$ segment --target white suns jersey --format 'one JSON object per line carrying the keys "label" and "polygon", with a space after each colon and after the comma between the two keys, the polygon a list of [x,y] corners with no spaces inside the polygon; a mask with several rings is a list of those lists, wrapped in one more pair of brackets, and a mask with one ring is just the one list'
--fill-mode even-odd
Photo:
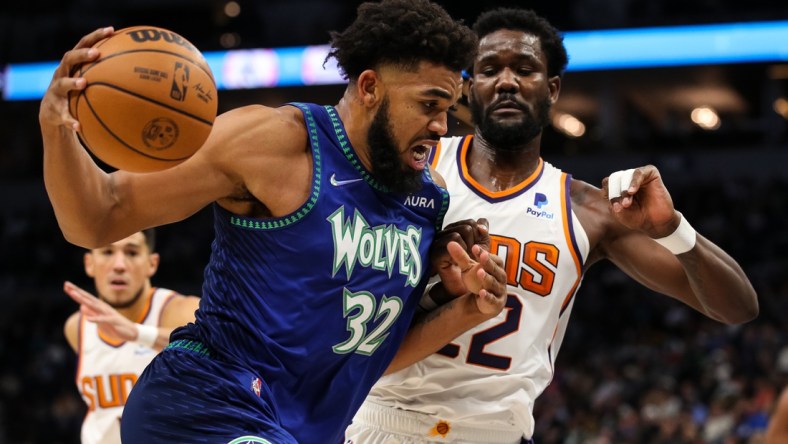
{"label": "white suns jersey", "polygon": [[[81,315],[79,327],[79,360],[76,381],[78,389],[88,408],[81,430],[81,444],[100,444],[120,443],[120,417],[130,391],[140,375],[156,354],[156,350],[132,342],[116,341],[105,337],[98,330],[97,324],[88,321]],[[155,288],[148,295],[148,305],[137,323],[159,327],[160,314],[167,303],[176,293],[169,289]]]}
{"label": "white suns jersey", "polygon": [[555,358],[562,342],[574,299],[582,278],[582,268],[589,249],[587,236],[571,210],[568,187],[571,177],[540,159],[538,167],[532,175],[512,189],[501,192],[489,192],[469,176],[465,158],[473,136],[442,138],[433,155],[432,164],[445,179],[450,193],[450,202],[443,226],[461,219],[488,218],[493,251],[505,261],[509,294],[505,308],[500,315],[470,330],[435,354],[403,370],[382,378],[375,386],[367,399],[376,403],[429,414],[437,420],[468,427],[480,426],[502,430],[520,430],[529,439],[534,431],[533,403],[553,379]]}

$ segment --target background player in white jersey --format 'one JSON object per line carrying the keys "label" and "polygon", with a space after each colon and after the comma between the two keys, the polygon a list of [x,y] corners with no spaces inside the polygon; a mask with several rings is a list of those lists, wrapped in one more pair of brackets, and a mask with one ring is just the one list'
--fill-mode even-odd
{"label": "background player in white jersey", "polygon": [[[533,403],[553,378],[555,359],[563,338],[576,293],[586,268],[607,258],[644,286],[679,300],[711,318],[729,324],[746,322],[758,315],[758,303],[754,289],[737,263],[717,246],[693,230],[676,209],[656,167],[648,166],[614,173],[603,181],[602,189],[573,178],[541,159],[541,134],[548,121],[550,107],[558,98],[567,57],[561,36],[547,21],[528,10],[498,9],[482,14],[473,27],[481,40],[469,83],[469,103],[475,126],[474,136],[444,138],[434,151],[432,163],[446,180],[452,199],[444,223],[484,217],[489,220],[492,252],[505,259],[509,294],[506,308],[500,315],[468,331],[435,354],[403,370],[382,378],[374,387],[346,433],[348,443],[363,444],[443,442],[468,443],[527,443],[534,433]],[[461,294],[456,267],[446,266],[440,273],[443,282],[435,285],[421,307],[443,303],[448,293]]]}
{"label": "background player in white jersey", "polygon": [[154,252],[155,232],[151,229],[140,232],[101,248],[89,250],[84,256],[85,273],[94,280],[97,298],[67,281],[64,286],[65,292],[80,304],[80,310],[71,315],[65,323],[64,331],[67,341],[78,355],[79,363],[76,378],[77,387],[88,407],[81,431],[81,443],[120,443],[119,420],[129,392],[142,371],[157,352],[168,343],[169,335],[174,328],[192,321],[199,302],[198,297],[181,295],[171,290],[152,287],[150,278],[156,273],[159,263],[159,255]]}

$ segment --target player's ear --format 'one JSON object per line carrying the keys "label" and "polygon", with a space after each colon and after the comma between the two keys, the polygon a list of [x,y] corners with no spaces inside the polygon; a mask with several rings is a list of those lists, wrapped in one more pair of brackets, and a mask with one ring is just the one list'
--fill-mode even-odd
{"label": "player's ear", "polygon": [[93,278],[95,277],[95,266],[92,253],[87,251],[84,255],[83,260],[85,272],[88,277]]}
{"label": "player's ear", "polygon": [[554,76],[548,79],[548,85],[550,92],[550,97],[551,105],[554,105],[557,101],[560,93],[561,83],[561,76]]}
{"label": "player's ear", "polygon": [[472,103],[474,94],[472,93],[474,85],[474,80],[472,76],[464,80],[463,85],[463,95],[467,101],[469,105]]}
{"label": "player's ear", "polygon": [[149,256],[149,267],[148,276],[149,278],[153,276],[157,271],[160,261],[160,255],[157,253],[151,253]]}
{"label": "player's ear", "polygon": [[379,85],[380,79],[377,72],[374,70],[369,69],[362,72],[359,76],[356,85],[358,95],[363,105],[367,107],[375,107],[378,101],[380,84]]}

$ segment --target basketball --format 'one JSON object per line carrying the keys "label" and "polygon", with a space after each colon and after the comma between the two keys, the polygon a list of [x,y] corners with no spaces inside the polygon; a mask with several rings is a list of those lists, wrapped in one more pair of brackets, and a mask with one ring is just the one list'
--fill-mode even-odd
{"label": "basketball", "polygon": [[85,89],[70,94],[69,105],[71,113],[80,123],[79,137],[83,144],[99,159],[111,167],[132,172],[147,172],[165,169],[181,163],[192,155],[208,137],[217,113],[218,98],[214,78],[202,53],[186,39],[172,31],[154,26],[136,26],[118,30],[111,36],[93,46],[101,51],[98,60],[75,67],[72,76],[84,77],[87,82]]}

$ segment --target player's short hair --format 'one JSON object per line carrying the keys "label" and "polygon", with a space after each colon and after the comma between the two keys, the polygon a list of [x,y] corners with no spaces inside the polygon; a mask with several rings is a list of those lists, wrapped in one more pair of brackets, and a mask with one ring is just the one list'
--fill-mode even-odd
{"label": "player's short hair", "polygon": [[155,252],[156,238],[156,232],[154,228],[148,228],[150,229],[145,229],[141,231],[145,238],[145,242],[147,246],[150,254],[151,253]]}
{"label": "player's short hair", "polygon": [[[156,232],[154,228],[149,228],[140,231],[143,235],[145,243],[148,249],[148,253],[154,253],[156,244]],[[94,249],[87,249],[87,252],[89,252]]]}
{"label": "player's short hair", "polygon": [[345,80],[356,80],[364,70],[374,69],[383,64],[393,64],[409,71],[415,70],[420,62],[428,61],[458,72],[472,63],[477,47],[477,38],[469,27],[454,19],[440,6],[427,0],[384,0],[380,2],[364,2],[357,8],[357,16],[353,23],[342,32],[330,32],[331,48],[326,59],[334,57]]}
{"label": "player's short hair", "polygon": [[489,34],[502,29],[507,29],[525,32],[536,36],[540,39],[542,49],[547,59],[547,72],[550,77],[563,75],[568,63],[568,56],[561,33],[544,18],[529,9],[507,8],[495,8],[482,13],[473,24],[473,29],[479,39]]}

